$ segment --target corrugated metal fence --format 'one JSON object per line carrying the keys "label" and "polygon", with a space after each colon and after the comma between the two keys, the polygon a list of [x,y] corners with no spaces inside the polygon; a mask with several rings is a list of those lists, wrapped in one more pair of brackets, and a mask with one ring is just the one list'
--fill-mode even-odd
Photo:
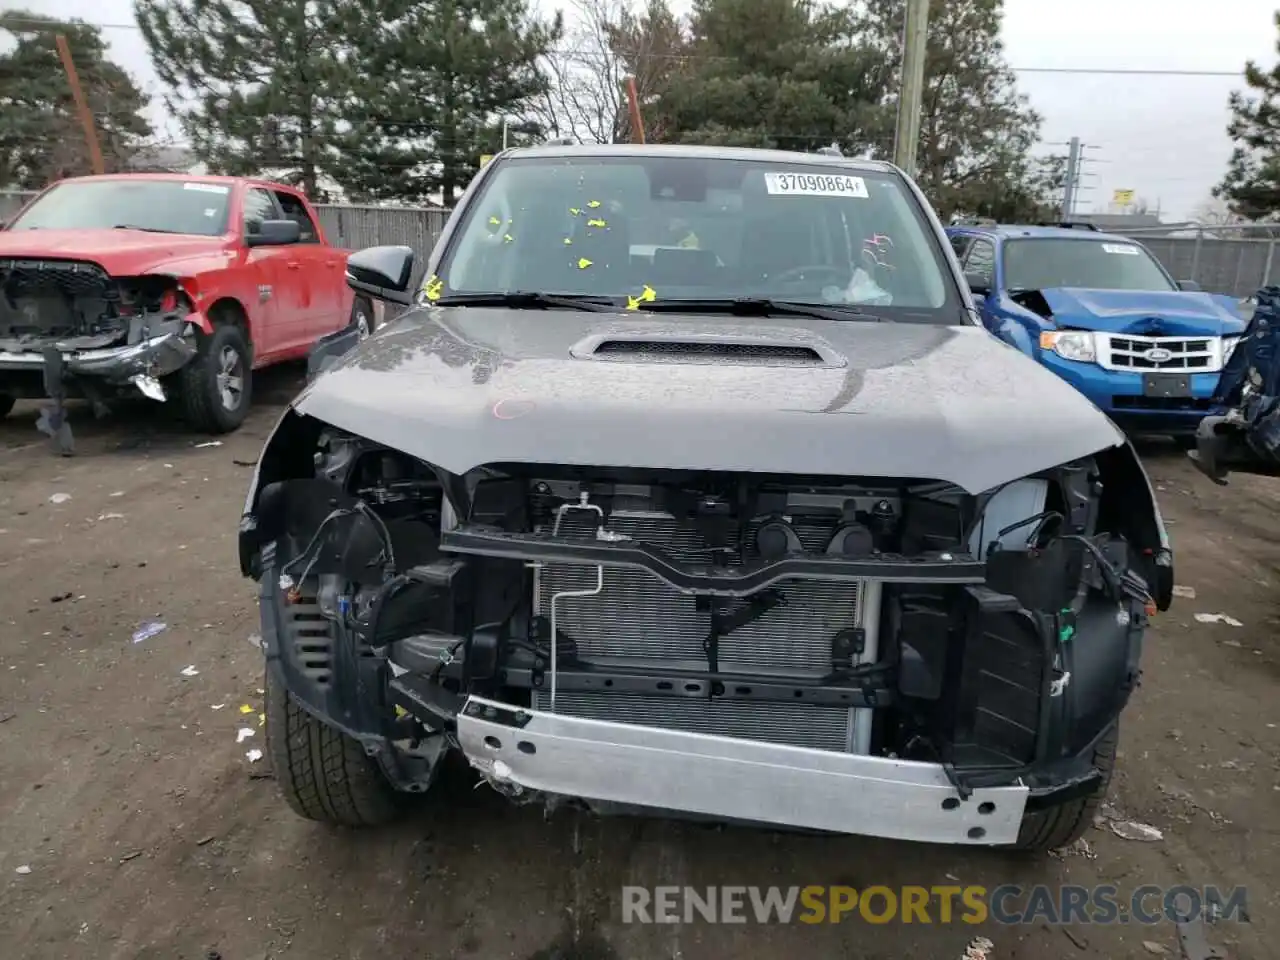
{"label": "corrugated metal fence", "polygon": [[[1145,244],[1177,280],[1193,280],[1209,291],[1237,296],[1249,296],[1261,286],[1280,281],[1280,256],[1276,255],[1280,229],[1271,238],[1237,239],[1228,235],[1258,228],[1216,227],[1199,229],[1191,236],[1168,237],[1135,231],[1128,235]],[[340,205],[325,205],[317,208],[323,228],[333,244],[352,250],[380,244],[406,244],[419,252],[419,269],[441,232],[449,211],[433,209]],[[14,215],[31,194],[0,191],[0,220]]]}

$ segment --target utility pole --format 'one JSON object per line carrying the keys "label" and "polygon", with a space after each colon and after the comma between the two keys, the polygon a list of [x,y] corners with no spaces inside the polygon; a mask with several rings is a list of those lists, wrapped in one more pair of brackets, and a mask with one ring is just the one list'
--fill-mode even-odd
{"label": "utility pole", "polygon": [[1070,220],[1074,213],[1078,186],[1080,178],[1081,152],[1081,143],[1079,137],[1071,137],[1065,177],[1062,216],[1064,220]]}
{"label": "utility pole", "polygon": [[904,33],[904,45],[901,80],[894,148],[894,163],[910,176],[914,176],[917,169],[917,154],[920,132],[924,75],[927,45],[928,11],[928,0],[907,0]]}
{"label": "utility pole", "polygon": [[62,34],[56,34],[55,42],[81,122],[90,156],[91,166],[94,174],[101,175],[105,173],[104,161],[91,110],[88,104],[74,64],[71,51],[66,37]]}

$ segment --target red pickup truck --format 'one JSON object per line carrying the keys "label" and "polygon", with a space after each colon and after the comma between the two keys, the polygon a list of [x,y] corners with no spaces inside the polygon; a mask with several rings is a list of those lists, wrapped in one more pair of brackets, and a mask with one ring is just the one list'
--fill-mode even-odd
{"label": "red pickup truck", "polygon": [[252,371],[285,360],[305,357],[317,339],[353,324],[364,337],[373,330],[373,305],[352,295],[344,277],[348,252],[329,246],[310,204],[300,192],[280,184],[230,177],[132,174],[68,179],[48,187],[0,230],[0,417],[8,413],[17,399],[52,397],[58,422],[64,397],[88,398],[100,412],[113,397],[136,392],[157,400],[174,400],[195,429],[227,433],[242,424],[250,406]]}

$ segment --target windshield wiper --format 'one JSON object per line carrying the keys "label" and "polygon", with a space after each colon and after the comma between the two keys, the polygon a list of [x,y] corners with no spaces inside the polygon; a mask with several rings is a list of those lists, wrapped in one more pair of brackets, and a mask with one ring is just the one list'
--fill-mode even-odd
{"label": "windshield wiper", "polygon": [[162,233],[166,234],[175,233],[176,231],[161,229],[162,228],[147,227],[130,224],[118,224],[113,226],[112,229],[123,230],[129,230],[154,233]]}
{"label": "windshield wiper", "polygon": [[544,309],[552,307],[598,312],[613,312],[619,309],[618,305],[605,298],[574,294],[557,295],[531,291],[515,291],[511,292],[472,293],[443,296],[430,302],[436,306],[483,306],[506,307],[512,309]]}
{"label": "windshield wiper", "polygon": [[723,313],[739,316],[792,316],[841,321],[847,321],[852,319],[883,322],[886,318],[865,312],[853,305],[821,304],[767,298],[748,297],[744,298],[709,299],[667,299],[641,302],[637,309],[657,312],[706,313]]}

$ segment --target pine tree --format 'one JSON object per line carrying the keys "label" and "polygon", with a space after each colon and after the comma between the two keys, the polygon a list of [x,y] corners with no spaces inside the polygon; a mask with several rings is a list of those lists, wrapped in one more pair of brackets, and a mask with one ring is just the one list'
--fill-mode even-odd
{"label": "pine tree", "polygon": [[[1251,60],[1245,66],[1245,82],[1255,96],[1237,90],[1231,93],[1229,104],[1232,117],[1227,132],[1235,144],[1224,180],[1213,191],[1213,195],[1227,202],[1231,214],[1249,221],[1277,219],[1280,215],[1280,62],[1267,73]],[[1280,11],[1274,17],[1275,27],[1280,33]],[[1275,47],[1280,54],[1280,39]]]}
{"label": "pine tree", "polygon": [[321,175],[343,179],[339,147],[345,144],[357,66],[348,58],[344,28],[352,14],[349,0],[135,0],[135,13],[157,73],[172,92],[165,102],[178,118],[196,154],[214,169],[243,176],[275,169],[315,199]]}
{"label": "pine tree", "polygon": [[[876,127],[877,76],[875,55],[857,35],[854,17],[847,9],[806,0],[695,0],[683,49],[668,63],[650,64],[643,46],[618,44],[636,73],[656,77],[656,88],[645,100],[645,124],[662,132],[664,139],[686,142],[808,150],[838,142],[848,151],[862,152],[868,145],[868,132]],[[653,0],[641,21],[657,36],[668,32],[674,20],[665,0]],[[673,42],[667,37],[661,46],[670,48]]]}
{"label": "pine tree", "polygon": [[[1032,158],[1032,149],[1038,140],[1041,120],[1017,90],[1014,76],[1006,64],[1000,34],[1004,0],[932,0],[930,5],[917,180],[940,214],[986,209],[1007,210],[1011,198],[1022,197],[1013,207],[1029,213],[1051,202],[1053,174]],[[887,111],[881,115],[891,121],[896,114],[906,0],[868,0],[861,18],[864,36],[872,40],[884,59],[883,87]],[[879,135],[880,156],[891,157],[893,128],[888,124]]]}
{"label": "pine tree", "polygon": [[90,153],[69,84],[57,51],[56,36],[61,32],[67,39],[80,83],[93,116],[107,172],[123,171],[152,130],[144,112],[148,100],[123,69],[108,60],[106,46],[98,29],[78,21],[60,21],[19,10],[0,13],[0,38],[11,38],[13,46],[0,55],[0,188],[38,189],[61,177],[91,173]]}
{"label": "pine tree", "polygon": [[535,99],[546,92],[546,79],[538,64],[563,33],[560,16],[544,22],[532,14],[529,0],[375,0],[362,8],[365,27],[350,31],[365,80],[359,92],[361,122],[354,123],[346,163],[347,177],[364,197],[420,200],[438,192],[448,207],[478,169],[480,156],[495,153],[501,147],[503,118],[527,127]]}

